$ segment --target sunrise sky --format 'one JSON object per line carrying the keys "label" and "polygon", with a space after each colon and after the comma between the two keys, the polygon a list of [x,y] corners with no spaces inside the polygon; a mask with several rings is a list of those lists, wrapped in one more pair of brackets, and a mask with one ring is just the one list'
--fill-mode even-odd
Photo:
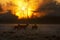
{"label": "sunrise sky", "polygon": [[[19,20],[21,18],[25,18],[29,17],[30,19],[32,15],[37,16],[35,17],[40,17],[40,16],[44,14],[42,13],[34,13],[32,12],[37,10],[36,9],[40,8],[41,5],[46,4],[44,3],[51,1],[49,0],[0,0],[0,3],[2,7],[3,11],[3,13],[7,11],[7,10],[11,10],[13,15],[14,15],[18,16]],[[60,2],[60,0],[54,0],[57,1],[59,4]],[[27,16],[27,15],[28,15],[29,16]]]}

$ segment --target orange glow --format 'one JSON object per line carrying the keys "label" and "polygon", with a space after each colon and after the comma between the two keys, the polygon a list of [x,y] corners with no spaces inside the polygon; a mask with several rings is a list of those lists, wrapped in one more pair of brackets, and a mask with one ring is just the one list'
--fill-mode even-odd
{"label": "orange glow", "polygon": [[[33,16],[31,15],[35,13],[32,12],[37,10],[36,9],[40,6],[38,5],[43,3],[42,2],[41,0],[28,0],[30,1],[26,0],[15,0],[13,1],[12,1],[16,6],[15,10],[12,11],[14,11],[14,15],[18,16],[19,19],[24,18],[31,18]],[[36,16],[38,15],[33,15]]]}
{"label": "orange glow", "polygon": [[57,1],[59,4],[60,2],[60,0],[54,0]]}
{"label": "orange glow", "polygon": [[36,11],[37,8],[40,7],[41,4],[42,6],[43,0],[7,0],[3,1],[1,0],[0,2],[2,2],[3,8],[5,10],[11,10],[13,14],[14,15],[18,16],[18,19],[27,18],[32,18],[33,15],[33,17],[36,16],[36,17],[40,16],[40,13],[35,13],[32,11]]}

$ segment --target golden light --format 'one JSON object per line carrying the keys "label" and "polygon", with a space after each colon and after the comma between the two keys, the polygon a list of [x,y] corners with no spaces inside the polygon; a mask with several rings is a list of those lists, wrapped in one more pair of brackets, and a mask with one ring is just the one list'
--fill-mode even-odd
{"label": "golden light", "polygon": [[60,2],[60,0],[54,0],[57,1],[59,4]]}
{"label": "golden light", "polygon": [[[3,8],[4,10],[11,10],[12,12],[12,14],[18,16],[18,19],[22,19],[22,18],[32,18],[32,16],[34,17],[35,15],[36,17],[40,15],[40,13],[34,13],[33,11],[36,11],[37,8],[39,8],[42,5],[43,2],[43,0],[5,0],[5,1],[3,1],[3,2],[1,1],[0,2],[2,2]],[[38,15],[39,14],[39,15]]]}
{"label": "golden light", "polygon": [[27,7],[22,7],[23,12],[26,8]]}

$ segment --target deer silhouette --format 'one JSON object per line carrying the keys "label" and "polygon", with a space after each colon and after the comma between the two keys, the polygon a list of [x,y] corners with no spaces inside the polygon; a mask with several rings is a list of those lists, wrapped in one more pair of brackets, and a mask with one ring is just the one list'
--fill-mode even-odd
{"label": "deer silhouette", "polygon": [[28,25],[29,24],[23,25],[18,24],[18,25],[13,28],[17,30],[20,29],[26,29]]}
{"label": "deer silhouette", "polygon": [[35,23],[33,27],[32,25],[32,29],[37,29],[37,25]]}

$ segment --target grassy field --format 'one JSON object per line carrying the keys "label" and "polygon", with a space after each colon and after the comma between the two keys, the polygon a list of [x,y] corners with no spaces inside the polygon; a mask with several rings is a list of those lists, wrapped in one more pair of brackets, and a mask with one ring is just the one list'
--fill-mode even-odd
{"label": "grassy field", "polygon": [[[0,40],[60,40],[60,25],[58,24],[37,24],[37,29],[32,29],[32,26],[35,24],[29,24],[27,28],[25,29],[19,29],[15,30],[14,27],[15,26],[17,26],[17,24],[0,24]],[[24,23],[23,25],[25,25]]]}

